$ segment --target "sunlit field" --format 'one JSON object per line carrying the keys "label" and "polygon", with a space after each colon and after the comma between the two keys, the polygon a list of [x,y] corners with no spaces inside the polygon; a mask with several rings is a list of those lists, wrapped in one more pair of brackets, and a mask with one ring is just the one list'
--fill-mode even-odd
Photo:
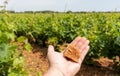
{"label": "sunlit field", "polygon": [[[104,57],[112,61],[112,65],[111,66],[107,66],[107,68],[111,67],[112,71],[114,71],[116,76],[117,76],[117,72],[120,72],[120,44],[120,13],[0,13],[0,75],[3,76],[7,76],[5,75],[12,76],[24,76],[33,75],[29,73],[32,69],[32,73],[37,70],[31,68],[31,70],[26,69],[26,64],[27,66],[32,63],[27,61],[25,57],[28,57],[29,53],[33,53],[35,48],[33,47],[41,47],[42,49],[46,49],[49,44],[51,44],[55,47],[56,51],[60,52],[63,51],[67,44],[71,42],[75,37],[79,36],[88,38],[90,41],[90,49],[83,63],[84,64],[86,65],[97,66],[95,59],[103,58]],[[38,71],[36,73],[37,76],[41,76],[43,72],[44,72],[48,69],[44,68],[45,66],[40,66]],[[48,50],[42,50],[43,53],[47,51]],[[47,56],[44,53],[42,57],[43,57]],[[80,76],[79,72],[76,76]],[[110,76],[110,74],[106,74],[106,76]],[[37,58],[33,58],[36,59],[40,59],[38,56]],[[44,69],[40,69],[40,67],[43,68]],[[48,61],[46,60],[45,64]],[[101,66],[99,66],[99,67],[103,67]],[[43,61],[44,63],[44,58]],[[39,64],[40,65],[43,63]],[[100,75],[95,75],[98,76]]]}

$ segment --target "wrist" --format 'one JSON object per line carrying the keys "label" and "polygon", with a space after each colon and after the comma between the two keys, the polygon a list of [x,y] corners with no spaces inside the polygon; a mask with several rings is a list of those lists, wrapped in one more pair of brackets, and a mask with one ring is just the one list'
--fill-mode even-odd
{"label": "wrist", "polygon": [[65,76],[65,75],[59,68],[55,67],[53,67],[49,68],[57,73],[57,76],[59,75],[60,76]]}
{"label": "wrist", "polygon": [[[53,66],[48,69],[53,72],[54,72],[54,75],[51,76],[74,76],[74,72],[72,75],[71,72],[67,72],[67,70],[64,71],[60,69],[57,67],[56,67]],[[55,73],[56,73],[56,74],[55,75]],[[49,76],[50,76],[50,75],[49,74]]]}
{"label": "wrist", "polygon": [[57,68],[55,67],[50,67],[48,70],[43,76],[65,76],[63,72]]}

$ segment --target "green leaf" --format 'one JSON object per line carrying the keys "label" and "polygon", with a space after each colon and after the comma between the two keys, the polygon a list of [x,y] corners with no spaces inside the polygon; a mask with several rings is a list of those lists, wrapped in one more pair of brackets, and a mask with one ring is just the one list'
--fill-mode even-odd
{"label": "green leaf", "polygon": [[27,43],[28,41],[28,40],[25,36],[21,36],[17,38],[17,39],[18,42],[22,42]]}
{"label": "green leaf", "polygon": [[30,52],[30,51],[32,48],[30,44],[28,43],[27,42],[24,46],[25,49]]}
{"label": "green leaf", "polygon": [[23,67],[25,62],[25,59],[23,57],[19,57],[19,58],[14,59],[13,64],[14,67]]}
{"label": "green leaf", "polygon": [[37,76],[42,76],[42,74],[43,73],[39,72],[38,71]]}
{"label": "green leaf", "polygon": [[118,36],[115,41],[115,45],[116,44],[120,46],[120,36]]}
{"label": "green leaf", "polygon": [[7,76],[17,76],[17,74],[12,72],[13,73],[11,73]]}
{"label": "green leaf", "polygon": [[10,46],[7,44],[3,44],[5,43],[1,44],[0,45],[0,63],[3,62],[9,62],[11,59],[12,53],[10,49],[9,50]]}
{"label": "green leaf", "polygon": [[14,35],[16,34],[12,33],[7,32],[5,33],[9,40],[10,38],[13,42],[14,41],[16,36]]}

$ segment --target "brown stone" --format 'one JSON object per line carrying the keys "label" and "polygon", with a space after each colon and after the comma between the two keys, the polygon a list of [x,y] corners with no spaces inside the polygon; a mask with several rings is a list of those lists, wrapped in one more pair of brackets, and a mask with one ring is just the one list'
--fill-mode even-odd
{"label": "brown stone", "polygon": [[65,57],[75,62],[79,62],[80,54],[79,48],[78,50],[75,46],[74,46],[70,44],[69,44],[64,53],[64,57]]}

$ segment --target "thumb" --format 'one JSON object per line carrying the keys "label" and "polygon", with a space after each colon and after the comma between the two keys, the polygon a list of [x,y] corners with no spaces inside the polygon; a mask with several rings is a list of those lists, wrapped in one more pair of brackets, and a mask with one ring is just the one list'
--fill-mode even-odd
{"label": "thumb", "polygon": [[54,47],[51,45],[49,45],[48,50],[48,54],[47,52],[48,59],[51,59],[54,55]]}

